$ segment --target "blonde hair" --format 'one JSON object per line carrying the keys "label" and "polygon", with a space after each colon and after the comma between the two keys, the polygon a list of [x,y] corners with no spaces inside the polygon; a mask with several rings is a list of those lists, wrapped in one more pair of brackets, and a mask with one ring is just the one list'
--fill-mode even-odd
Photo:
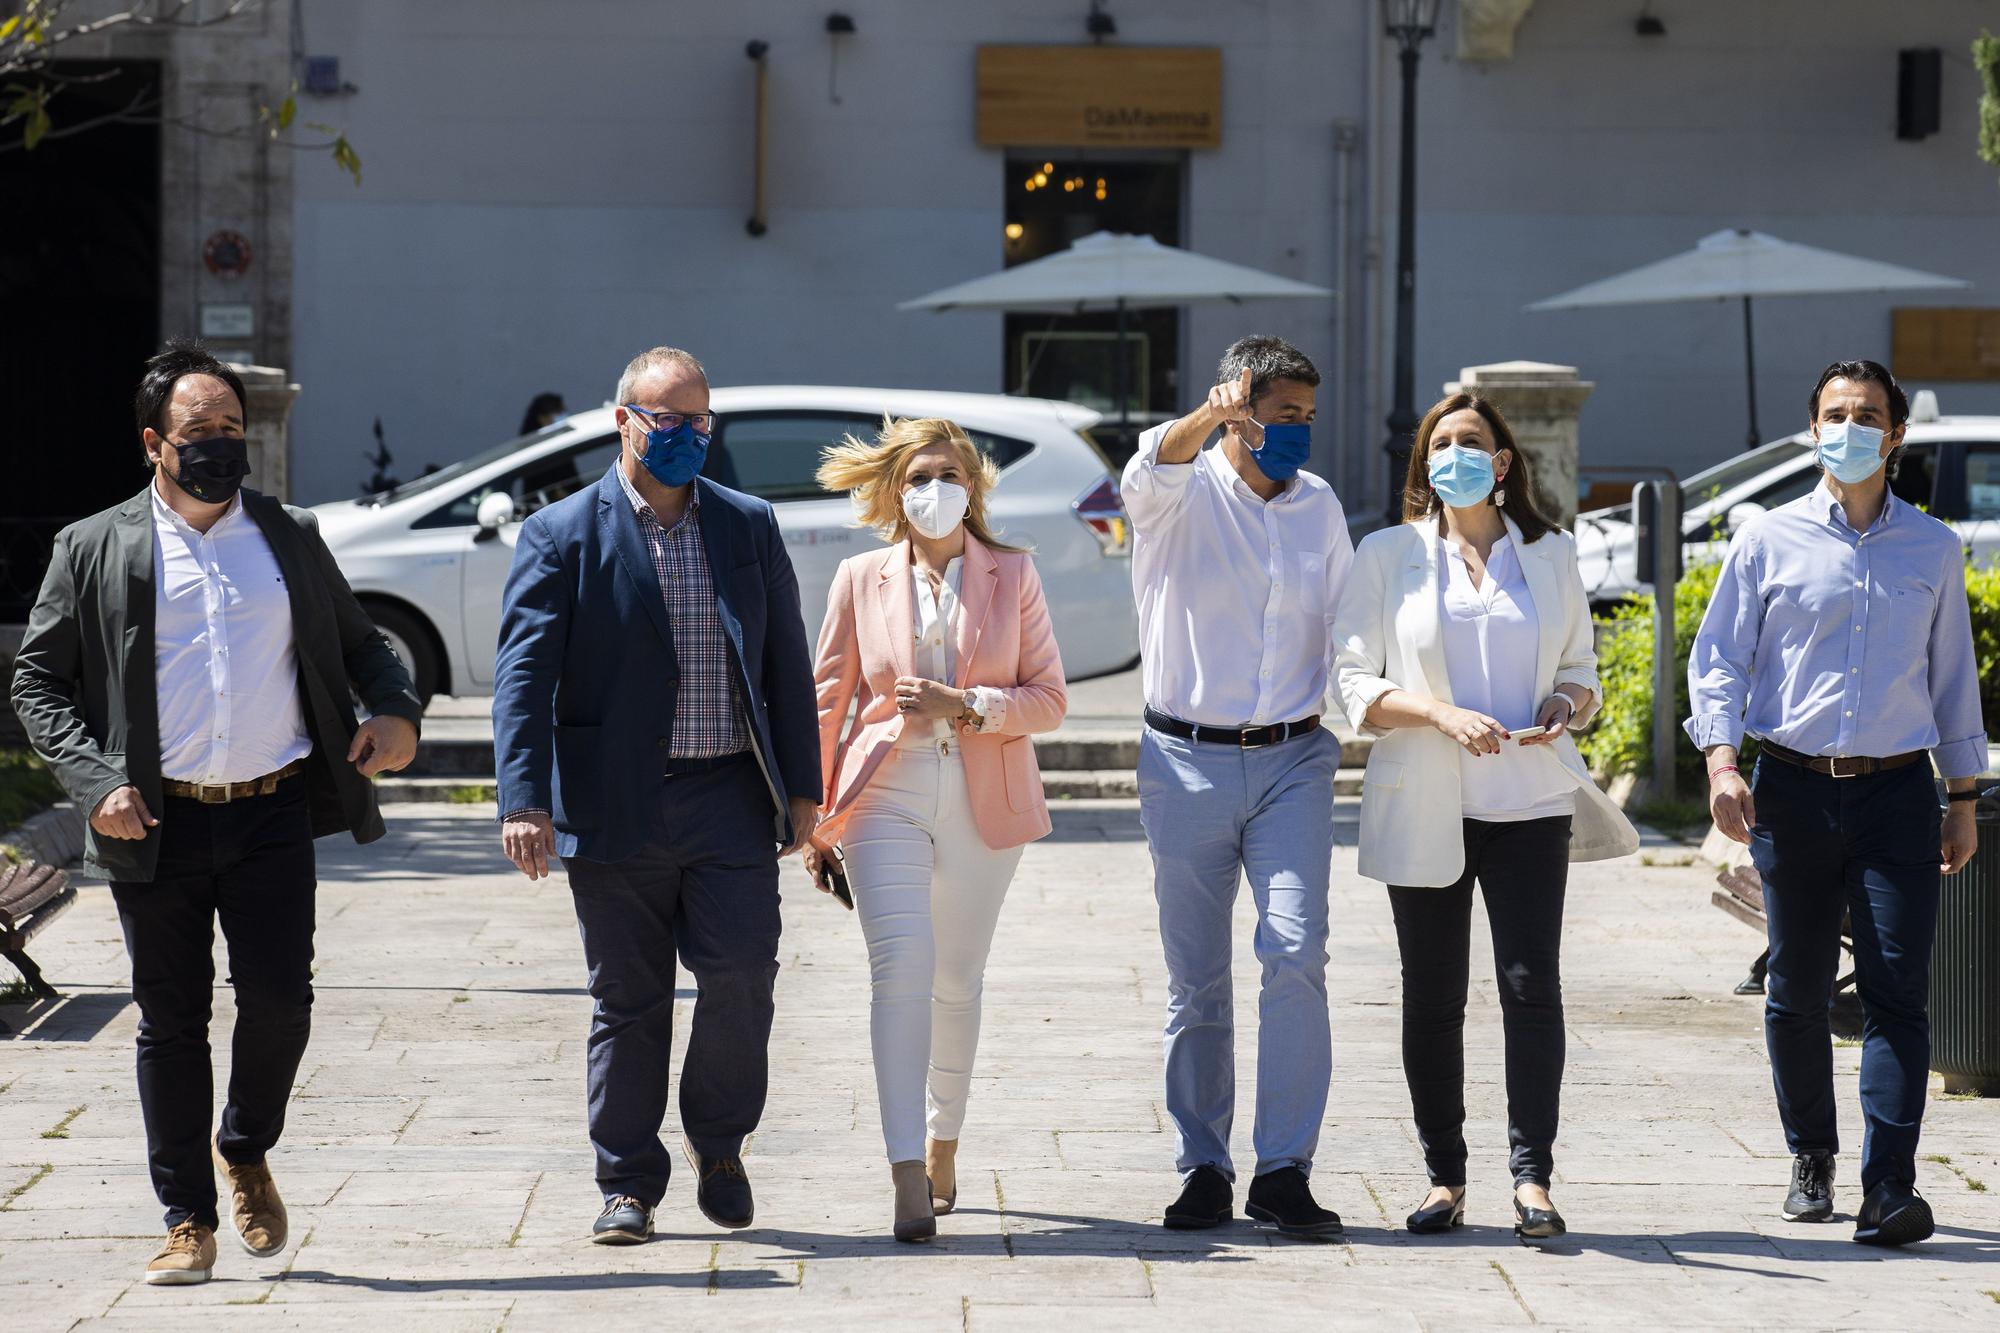
{"label": "blonde hair", "polygon": [[885,415],[880,432],[872,442],[849,435],[826,449],[816,479],[826,491],[850,493],[856,512],[855,526],[870,528],[890,544],[904,541],[910,529],[899,502],[911,458],[928,447],[950,446],[958,455],[967,478],[968,506],[963,522],[967,531],[986,547],[1008,552],[1023,549],[995,539],[986,521],[986,498],[998,481],[998,469],[955,422],[940,418],[895,418]]}

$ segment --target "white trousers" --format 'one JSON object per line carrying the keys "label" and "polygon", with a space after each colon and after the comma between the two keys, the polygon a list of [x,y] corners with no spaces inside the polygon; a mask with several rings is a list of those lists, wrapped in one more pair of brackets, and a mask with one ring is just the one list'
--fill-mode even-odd
{"label": "white trousers", "polygon": [[990,850],[974,825],[962,762],[954,742],[948,755],[931,745],[906,744],[886,758],[856,803],[842,841],[848,876],[871,962],[871,1040],[886,1150],[890,1162],[921,1160],[925,1136],[956,1141],[963,1122],[980,1027],[984,966],[1005,895],[1023,849]]}

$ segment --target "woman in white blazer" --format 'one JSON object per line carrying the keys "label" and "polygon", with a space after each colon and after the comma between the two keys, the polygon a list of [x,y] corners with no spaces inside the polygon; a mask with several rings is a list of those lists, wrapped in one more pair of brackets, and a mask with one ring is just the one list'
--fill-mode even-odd
{"label": "woman in white blazer", "polygon": [[1565,1224],[1548,1195],[1564,1056],[1559,951],[1568,862],[1627,855],[1639,845],[1635,829],[1593,782],[1568,733],[1599,706],[1592,628],[1572,538],[1536,510],[1526,461],[1499,411],[1485,400],[1460,392],[1436,404],[1419,424],[1405,488],[1404,524],[1370,534],[1360,545],[1336,616],[1337,689],[1353,726],[1377,739],[1363,780],[1359,872],[1389,885],[1403,968],[1403,1060],[1432,1190],[1406,1223],[1412,1232],[1442,1232],[1461,1224],[1465,1209],[1463,1024],[1468,982],[1471,896],[1478,882],[1491,924],[1506,1043],[1506,1077],[1517,1234],[1533,1240],[1562,1234]]}

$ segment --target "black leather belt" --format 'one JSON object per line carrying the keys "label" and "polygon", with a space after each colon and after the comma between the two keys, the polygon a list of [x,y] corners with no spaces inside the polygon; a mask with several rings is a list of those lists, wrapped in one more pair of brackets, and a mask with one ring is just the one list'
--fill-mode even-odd
{"label": "black leather belt", "polygon": [[1916,750],[1884,758],[1862,757],[1813,757],[1763,739],[1759,744],[1759,755],[1768,755],[1785,763],[1836,778],[1864,777],[1904,767],[1928,757],[1928,751]]}
{"label": "black leather belt", "polygon": [[1224,728],[1192,723],[1171,717],[1147,707],[1142,714],[1146,725],[1162,733],[1203,743],[1229,745],[1244,749],[1260,748],[1312,732],[1319,728],[1320,716],[1316,715],[1297,721],[1238,729]]}

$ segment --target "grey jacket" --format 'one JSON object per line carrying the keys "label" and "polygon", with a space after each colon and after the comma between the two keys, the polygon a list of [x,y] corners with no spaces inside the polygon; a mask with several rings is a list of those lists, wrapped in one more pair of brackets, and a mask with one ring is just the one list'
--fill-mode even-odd
{"label": "grey jacket", "polygon": [[[69,526],[57,535],[47,573],[18,653],[12,687],[12,702],[32,744],[81,811],[89,813],[118,786],[132,784],[155,816],[164,809],[155,674],[154,522],[150,485],[132,499]],[[350,686],[372,713],[400,716],[420,726],[422,708],[404,666],[354,597],[309,513],[248,489],[241,492],[245,512],[264,534],[285,580],[291,606],[302,714],[313,745],[305,775],[315,837],[348,830],[363,844],[385,833],[372,783],[345,758],[357,727]],[[144,882],[153,879],[161,839],[157,825],[140,841],[86,836],[86,862],[111,880]]]}

